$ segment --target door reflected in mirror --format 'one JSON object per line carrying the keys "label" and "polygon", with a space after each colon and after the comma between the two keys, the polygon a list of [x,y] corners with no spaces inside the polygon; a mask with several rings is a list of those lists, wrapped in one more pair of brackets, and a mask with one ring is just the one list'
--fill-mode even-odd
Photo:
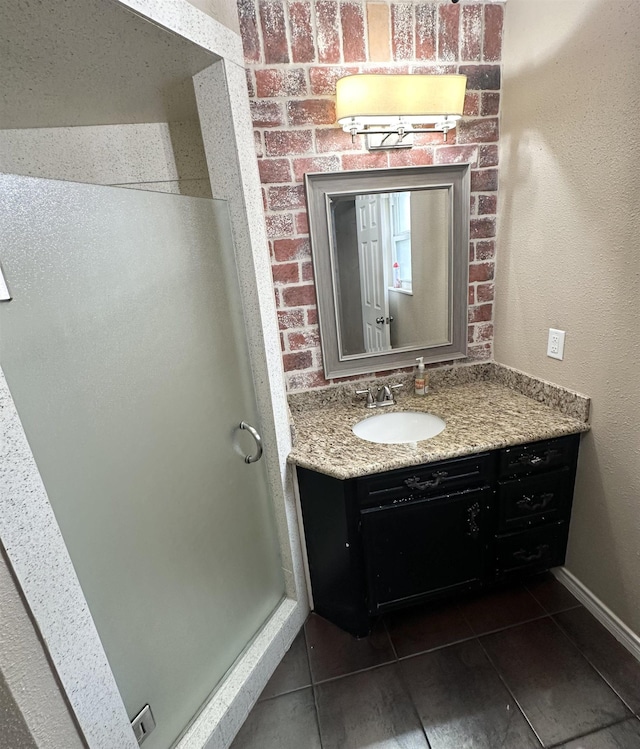
{"label": "door reflected in mirror", "polygon": [[451,256],[450,212],[452,195],[446,187],[397,192],[361,194],[331,198],[334,239],[332,246],[332,262],[335,275],[338,340],[341,357],[418,347],[442,345],[450,342]]}

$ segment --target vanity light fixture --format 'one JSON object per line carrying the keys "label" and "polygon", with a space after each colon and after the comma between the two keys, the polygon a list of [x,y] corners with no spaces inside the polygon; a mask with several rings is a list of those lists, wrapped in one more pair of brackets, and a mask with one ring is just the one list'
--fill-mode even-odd
{"label": "vanity light fixture", "polygon": [[336,119],[345,132],[351,133],[353,141],[358,133],[367,135],[367,149],[412,148],[412,139],[406,136],[416,133],[443,132],[446,140],[447,133],[455,127],[463,112],[467,77],[463,75],[385,74],[358,74],[340,78],[336,85]]}

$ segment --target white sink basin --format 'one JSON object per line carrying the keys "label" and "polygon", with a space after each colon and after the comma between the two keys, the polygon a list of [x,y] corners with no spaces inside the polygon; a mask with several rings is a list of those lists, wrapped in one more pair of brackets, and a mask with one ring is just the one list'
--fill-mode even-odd
{"label": "white sink basin", "polygon": [[415,442],[428,439],[434,437],[443,431],[446,425],[443,419],[431,414],[422,412],[395,412],[393,413],[385,413],[366,418],[355,425],[352,430],[356,436],[368,441],[376,443],[391,444]]}

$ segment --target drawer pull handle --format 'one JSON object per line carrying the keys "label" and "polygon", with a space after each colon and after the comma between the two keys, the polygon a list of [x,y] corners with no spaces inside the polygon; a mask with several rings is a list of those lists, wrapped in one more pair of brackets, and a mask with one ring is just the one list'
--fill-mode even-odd
{"label": "drawer pull handle", "polygon": [[418,490],[428,489],[437,487],[443,479],[447,478],[450,474],[446,471],[436,471],[430,475],[434,478],[423,481],[421,481],[419,477],[415,476],[405,479],[404,483],[409,489]]}
{"label": "drawer pull handle", "polygon": [[537,512],[547,507],[552,501],[554,497],[554,493],[544,493],[539,496],[539,501],[536,501],[535,496],[530,496],[524,495],[521,499],[516,502],[516,506],[523,511],[528,512]]}
{"label": "drawer pull handle", "polygon": [[523,562],[528,563],[541,560],[548,551],[549,549],[549,544],[540,544],[534,552],[530,552],[524,549],[514,552],[513,557]]}
{"label": "drawer pull handle", "polygon": [[468,528],[467,535],[475,539],[478,536],[480,529],[477,522],[477,518],[480,513],[480,505],[476,502],[467,509],[467,522]]}

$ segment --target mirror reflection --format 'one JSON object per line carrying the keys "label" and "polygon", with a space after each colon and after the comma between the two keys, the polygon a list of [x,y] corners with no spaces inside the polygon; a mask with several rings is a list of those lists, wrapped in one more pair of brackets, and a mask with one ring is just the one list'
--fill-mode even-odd
{"label": "mirror reflection", "polygon": [[332,262],[336,295],[335,309],[340,358],[399,350],[443,345],[450,342],[451,276],[451,195],[448,187],[333,196],[329,199],[332,230]]}

